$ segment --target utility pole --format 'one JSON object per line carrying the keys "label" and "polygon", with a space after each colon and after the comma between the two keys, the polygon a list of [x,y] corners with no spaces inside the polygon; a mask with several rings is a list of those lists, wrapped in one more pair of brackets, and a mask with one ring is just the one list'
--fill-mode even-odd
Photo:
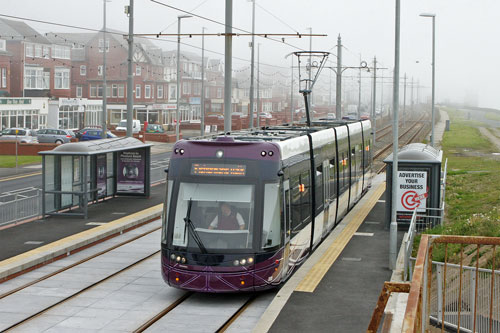
{"label": "utility pole", "polygon": [[257,0],[252,0],[252,30],[251,53],[251,59],[250,88],[250,92],[249,96],[250,100],[249,119],[249,128],[253,128],[253,124],[254,102],[254,62],[254,57],[255,33],[255,1]]}
{"label": "utility pole", "polygon": [[411,110],[410,108],[411,112],[411,116],[413,119],[414,109],[414,79],[412,75],[411,82]]}
{"label": "utility pole", "polygon": [[201,108],[201,136],[205,136],[205,95],[204,76],[205,65],[204,60],[204,43],[205,35],[204,37],[206,27],[202,27],[202,50],[201,71],[201,96],[200,100]]}
{"label": "utility pole", "polygon": [[341,103],[342,97],[341,99],[342,73],[342,52],[341,37],[339,33],[337,43],[337,60],[336,83],[336,119],[341,121],[342,117]]}
{"label": "utility pole", "polygon": [[[357,115],[357,119],[360,119],[361,117],[361,82],[361,66],[359,69],[359,78],[358,85],[359,83],[358,96],[358,104]],[[360,65],[361,63],[361,54],[360,56]]]}
{"label": "utility pole", "polygon": [[375,56],[374,59],[373,64],[374,62],[373,71],[373,91],[372,110],[372,114],[373,126],[372,131],[373,141],[372,146],[374,147],[375,142],[376,138],[376,81],[377,61]]}
{"label": "utility pole", "polygon": [[383,102],[383,90],[384,84],[383,82],[384,78],[382,74],[381,79],[381,99],[380,103],[381,113],[381,117],[382,119],[384,115]]}
{"label": "utility pole", "polygon": [[407,76],[405,72],[404,77],[404,89],[403,106],[403,128],[407,127],[406,126],[406,96],[407,80]]}
{"label": "utility pole", "polygon": [[293,74],[294,76],[293,67],[293,55],[291,58],[291,123],[293,123],[294,119],[294,97],[293,99],[294,93],[294,87],[293,85],[294,81]]}
{"label": "utility pole", "polygon": [[233,4],[233,0],[225,0],[225,68],[224,99],[224,132],[227,133],[231,131],[231,126],[232,118],[231,120],[232,110],[232,24]]}
{"label": "utility pole", "polygon": [[400,55],[400,0],[396,0],[395,29],[395,57],[393,91],[393,154],[392,177],[392,184],[391,188],[392,192],[391,201],[391,212],[390,235],[390,247],[389,260],[390,258],[389,266],[392,271],[396,268],[397,250],[397,216],[398,186],[399,188],[398,179],[398,120],[399,98],[399,77]]}
{"label": "utility pole", "polygon": [[[313,100],[313,96],[312,89],[310,89],[312,82],[312,54],[311,52],[309,59],[309,82],[308,87],[307,89],[311,90],[309,101],[309,108],[311,116],[313,114],[312,110]],[[310,50],[308,51],[312,52],[312,27],[309,27],[310,33]]]}
{"label": "utility pole", "polygon": [[328,109],[329,113],[331,112],[332,100],[332,71],[330,71],[329,80],[329,96]]}
{"label": "utility pole", "polygon": [[130,0],[130,3],[128,7],[126,7],[126,12],[129,17],[129,24],[128,47],[128,65],[127,88],[127,137],[132,137],[133,104],[133,74],[132,70],[133,52],[133,12],[134,0]]}
{"label": "utility pole", "polygon": [[106,44],[106,4],[107,0],[103,0],[103,106],[101,122],[102,127],[101,136],[103,139],[107,137],[107,132],[106,134],[107,128],[107,91],[106,68],[106,51],[107,53]]}
{"label": "utility pole", "polygon": [[257,110],[256,114],[257,112],[256,118],[257,116],[257,128],[261,127],[260,126],[260,44],[258,44],[257,61]]}

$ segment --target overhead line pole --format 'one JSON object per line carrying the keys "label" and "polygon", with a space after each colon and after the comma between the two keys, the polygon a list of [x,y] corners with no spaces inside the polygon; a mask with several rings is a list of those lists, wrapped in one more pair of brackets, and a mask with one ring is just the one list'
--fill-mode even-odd
{"label": "overhead line pole", "polygon": [[294,89],[293,85],[294,81],[293,76],[293,55],[291,58],[291,123],[293,123],[294,119]]}
{"label": "overhead line pole", "polygon": [[256,0],[252,0],[252,30],[251,53],[251,65],[250,92],[249,96],[250,100],[249,119],[249,128],[253,128],[254,124],[253,124],[254,102],[254,78],[255,52],[254,48],[255,44],[255,3]]}
{"label": "overhead line pole", "polygon": [[233,4],[233,0],[225,0],[225,53],[224,94],[224,132],[227,133],[231,131],[232,97],[232,24]]}
{"label": "overhead line pole", "polygon": [[374,57],[373,78],[373,90],[372,111],[372,115],[371,119],[373,120],[373,126],[372,131],[373,141],[372,145],[374,146],[376,138],[376,82],[377,62],[376,57]]}
{"label": "overhead line pole", "polygon": [[398,181],[398,122],[399,100],[399,77],[400,55],[400,0],[396,0],[395,27],[395,46],[393,94],[393,109],[394,113],[393,122],[393,154],[392,177],[392,184],[391,189],[392,193],[391,200],[391,212],[390,235],[390,241],[389,266],[392,271],[396,268],[397,250],[397,213],[398,191],[399,186]]}
{"label": "overhead line pole", "polygon": [[127,137],[132,137],[132,130],[133,108],[133,74],[132,70],[133,52],[133,12],[134,0],[130,0],[130,5],[128,6],[129,24],[128,47],[128,65],[127,88]]}
{"label": "overhead line pole", "polygon": [[341,91],[342,81],[342,52],[341,37],[339,33],[337,43],[337,60],[336,83],[336,118],[337,120],[341,120],[342,116],[341,103]]}
{"label": "overhead line pole", "polygon": [[202,26],[202,46],[201,75],[201,96],[200,100],[201,106],[201,136],[204,136],[205,132],[205,94],[204,77],[205,77],[204,73],[205,69],[204,54],[205,49],[204,48],[204,32],[206,28]]}
{"label": "overhead line pole", "polygon": [[101,122],[102,127],[101,136],[102,138],[106,138],[107,136],[107,92],[106,67],[106,4],[107,0],[103,0],[103,106]]}

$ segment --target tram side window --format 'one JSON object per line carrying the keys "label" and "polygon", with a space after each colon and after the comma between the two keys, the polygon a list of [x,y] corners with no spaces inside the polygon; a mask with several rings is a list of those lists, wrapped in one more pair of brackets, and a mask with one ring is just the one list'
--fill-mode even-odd
{"label": "tram side window", "polygon": [[352,148],[351,151],[351,175],[352,179],[351,182],[353,183],[355,182],[357,177],[356,168],[357,161],[356,156],[356,148]]}
{"label": "tram side window", "polygon": [[311,184],[310,183],[310,177],[309,172],[305,172],[301,174],[300,181],[303,186],[303,190],[301,193],[301,220],[303,221],[307,220],[310,216],[311,208],[310,209],[311,204],[311,200],[310,197],[311,193],[310,188]]}
{"label": "tram side window", "polygon": [[329,165],[330,170],[329,175],[329,179],[330,195],[330,199],[334,199],[336,196],[336,190],[335,181],[336,177],[335,168],[335,158],[330,160]]}
{"label": "tram side window", "polygon": [[321,211],[323,208],[323,200],[324,200],[323,196],[324,192],[323,185],[323,167],[324,166],[320,165],[316,167],[316,173],[315,184],[316,182],[315,191],[315,195],[316,195],[315,199],[316,211]]}
{"label": "tram side window", "polygon": [[300,181],[300,175],[295,175],[290,177],[291,199],[291,229],[294,230],[301,224],[301,210],[300,206],[301,204]]}

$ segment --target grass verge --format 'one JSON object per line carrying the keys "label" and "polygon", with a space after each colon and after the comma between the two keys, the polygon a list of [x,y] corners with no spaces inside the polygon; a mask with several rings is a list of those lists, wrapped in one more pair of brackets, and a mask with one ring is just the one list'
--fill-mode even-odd
{"label": "grass verge", "polygon": [[[16,156],[8,155],[0,155],[0,168],[12,168],[16,166]],[[43,157],[39,156],[18,156],[18,165],[30,164],[37,163],[41,163]]]}

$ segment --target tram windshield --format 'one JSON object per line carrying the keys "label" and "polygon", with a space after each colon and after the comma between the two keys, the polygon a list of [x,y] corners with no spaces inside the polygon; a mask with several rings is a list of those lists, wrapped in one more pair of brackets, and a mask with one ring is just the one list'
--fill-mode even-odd
{"label": "tram windshield", "polygon": [[[254,185],[240,184],[206,184],[181,182],[179,186],[176,209],[172,243],[174,246],[187,247],[203,252],[201,248],[205,248],[208,253],[221,250],[236,249],[252,249],[253,235],[254,193]],[[190,223],[194,228],[194,232],[190,230]],[[189,223],[185,222],[189,219]]]}

